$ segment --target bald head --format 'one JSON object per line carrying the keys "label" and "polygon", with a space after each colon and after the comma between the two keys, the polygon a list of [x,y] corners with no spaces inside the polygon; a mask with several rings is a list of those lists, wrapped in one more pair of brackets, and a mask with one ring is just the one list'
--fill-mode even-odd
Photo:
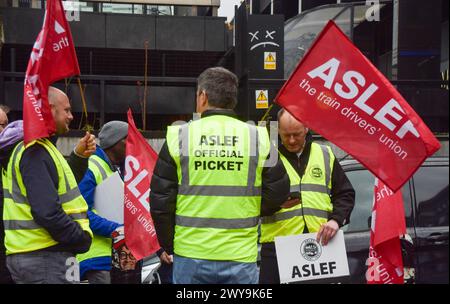
{"label": "bald head", "polygon": [[52,114],[55,121],[56,127],[56,134],[61,135],[69,131],[69,126],[73,118],[71,111],[71,108],[69,100],[66,94],[62,91],[54,87],[49,87],[48,94],[48,98],[51,109]]}
{"label": "bald head", "polygon": [[60,102],[64,100],[63,99],[67,98],[67,95],[61,90],[55,87],[51,87],[50,85],[48,92],[48,98],[50,105],[55,105]]}
{"label": "bald head", "polygon": [[308,129],[299,121],[288,112],[283,109],[278,113],[279,133],[282,143],[288,151],[294,153],[298,153],[302,151],[304,146]]}

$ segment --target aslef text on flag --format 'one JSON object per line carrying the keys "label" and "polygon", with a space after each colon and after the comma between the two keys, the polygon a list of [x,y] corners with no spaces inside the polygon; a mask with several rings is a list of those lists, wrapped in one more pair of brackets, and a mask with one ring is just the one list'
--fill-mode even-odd
{"label": "aslef text on flag", "polygon": [[352,43],[347,37],[331,20],[317,38],[312,46],[278,94],[275,101],[286,109],[304,124],[335,144],[361,162],[375,175],[386,183],[394,191],[400,188],[420,166],[423,161],[439,149],[440,145],[438,141],[422,120],[394,87]]}

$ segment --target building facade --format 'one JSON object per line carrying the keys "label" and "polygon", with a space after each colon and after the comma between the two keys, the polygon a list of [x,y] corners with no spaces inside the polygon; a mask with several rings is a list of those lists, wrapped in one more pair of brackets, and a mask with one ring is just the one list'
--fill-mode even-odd
{"label": "building facade", "polygon": [[[79,130],[87,123],[97,131],[106,122],[113,119],[126,120],[126,111],[130,106],[133,110],[138,127],[147,130],[163,130],[175,120],[190,120],[195,109],[196,77],[207,67],[219,65],[231,65],[224,56],[230,45],[226,18],[217,17],[218,0],[177,1],[173,0],[156,0],[116,1],[63,1],[76,49],[87,104],[88,114],[88,121],[81,115],[82,107],[80,92],[75,79],[57,82],[56,86],[66,90],[72,101],[75,119],[71,127]],[[22,118],[23,79],[32,47],[41,28],[44,12],[45,1],[35,0],[1,0],[0,5],[0,23],[3,30],[0,70],[0,103],[5,103],[10,107],[12,120]]]}

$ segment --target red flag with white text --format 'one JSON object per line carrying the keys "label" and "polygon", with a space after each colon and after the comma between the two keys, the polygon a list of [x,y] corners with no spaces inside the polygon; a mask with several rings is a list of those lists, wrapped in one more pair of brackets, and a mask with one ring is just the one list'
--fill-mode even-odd
{"label": "red flag with white text", "polygon": [[425,159],[440,148],[439,142],[417,114],[383,74],[360,52],[334,22],[330,20],[274,100],[307,126],[338,146],[358,160],[375,175],[396,192],[414,173]]}
{"label": "red flag with white text", "polygon": [[395,193],[379,180],[375,178],[374,197],[374,202],[372,210],[372,217],[370,241],[369,256],[367,263],[368,269],[366,275],[367,282],[370,284],[404,284],[403,270],[404,271],[403,265],[400,236],[406,234],[406,227],[403,200],[401,190],[399,190]]}
{"label": "red flag with white text", "polygon": [[156,152],[151,147],[136,127],[132,115],[131,110],[128,110],[128,134],[126,144],[125,175],[124,178],[124,224],[125,242],[135,258],[139,260],[152,254],[160,248],[157,238],[152,217],[151,219],[149,198],[150,190],[150,185],[153,172],[158,156]]}
{"label": "red flag with white text", "polygon": [[26,72],[24,86],[23,109],[24,131],[24,140],[26,144],[36,139],[50,136],[55,133],[56,129],[55,123],[51,113],[50,106],[48,100],[48,87],[55,81],[71,76],[80,74],[78,63],[70,30],[61,1],[62,0],[47,0],[43,26],[32,49]]}

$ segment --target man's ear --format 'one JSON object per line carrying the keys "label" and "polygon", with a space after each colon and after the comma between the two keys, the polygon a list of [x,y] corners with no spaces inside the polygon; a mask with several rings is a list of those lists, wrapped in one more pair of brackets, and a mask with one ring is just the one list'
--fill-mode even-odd
{"label": "man's ear", "polygon": [[197,100],[197,112],[201,113],[205,110],[207,109],[208,105],[208,98],[206,93],[203,89],[201,92],[199,92]]}
{"label": "man's ear", "polygon": [[208,97],[206,93],[207,92],[203,90],[201,93],[200,97],[201,105],[202,107],[206,108],[208,104]]}

